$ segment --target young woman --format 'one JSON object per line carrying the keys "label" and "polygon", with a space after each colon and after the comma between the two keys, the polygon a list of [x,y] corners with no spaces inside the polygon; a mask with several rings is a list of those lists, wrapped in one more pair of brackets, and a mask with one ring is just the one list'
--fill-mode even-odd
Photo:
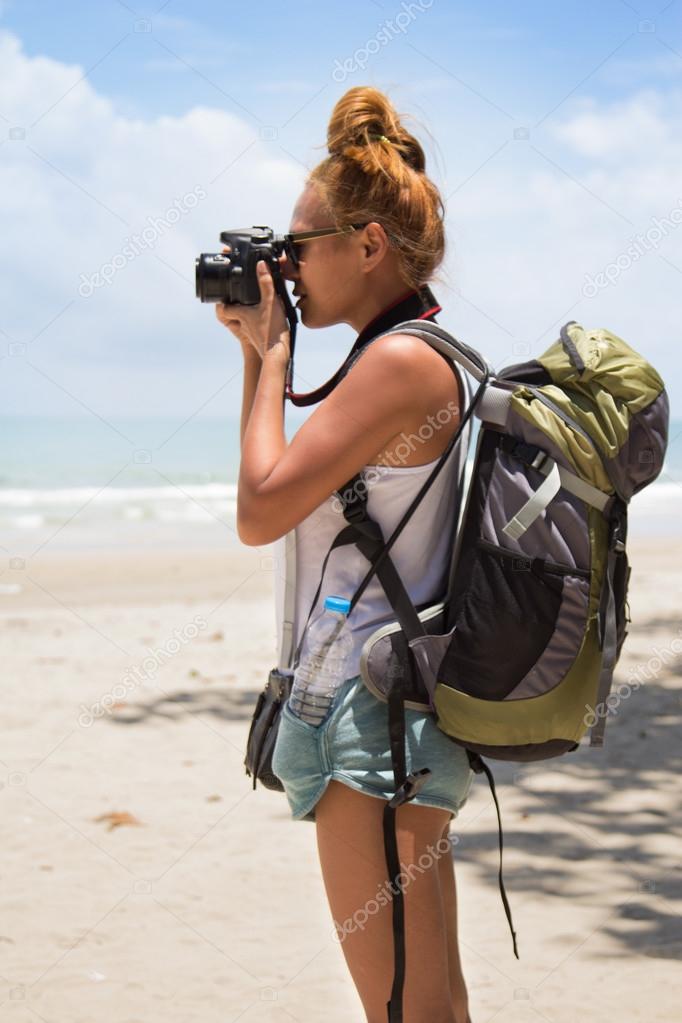
{"label": "young woman", "polygon": [[[258,266],[262,300],[256,307],[218,305],[217,316],[239,339],[245,356],[237,521],[240,540],[249,545],[269,544],[296,529],[297,552],[296,619],[302,630],[319,581],[322,559],[345,522],[333,494],[365,466],[373,467],[367,510],[389,536],[458,427],[461,398],[458,379],[447,359],[417,337],[401,333],[364,344],[401,320],[433,317],[441,310],[428,286],[444,255],[443,205],[438,190],[426,175],[423,147],[406,129],[386,96],[371,87],[350,89],[334,107],[328,130],[328,156],[310,174],[292,215],[291,232],[329,228],[329,233],[301,244],[297,270],[283,258],[283,273],[293,284],[302,323],[312,329],[348,322],[359,335],[355,345],[363,351],[350,370],[324,385],[325,398],[288,444],[284,433],[282,396],[289,351],[288,328],[265,262]],[[391,901],[378,895],[389,890],[382,831],[383,804],[393,793],[387,707],[364,686],[359,675],[359,653],[366,636],[395,616],[375,575],[348,620],[355,646],[329,717],[318,726],[303,721],[285,704],[272,765],[283,783],[294,820],[315,820],[323,879],[343,951],[369,1023],[384,1023],[394,971]],[[403,999],[405,1023],[470,1023],[458,948],[454,866],[447,836],[450,822],[467,799],[472,777],[465,752],[438,730],[430,713],[406,708],[407,769],[429,766],[433,773],[415,798],[396,810],[400,862],[410,880],[404,888],[406,968]],[[457,444],[392,550],[392,558],[415,605],[443,594],[449,543],[448,493],[456,467]],[[351,597],[368,568],[367,561],[353,545],[334,550],[327,567],[323,593]]]}

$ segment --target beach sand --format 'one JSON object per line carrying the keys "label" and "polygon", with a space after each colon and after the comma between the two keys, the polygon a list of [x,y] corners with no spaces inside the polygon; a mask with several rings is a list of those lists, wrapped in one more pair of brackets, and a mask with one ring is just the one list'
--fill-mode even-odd
{"label": "beach sand", "polygon": [[[47,551],[3,571],[0,581],[3,646],[2,811],[2,910],[0,918],[0,1000],[11,1023],[69,1019],[70,1023],[253,1023],[257,1021],[363,1023],[363,1013],[335,936],[317,862],[314,824],[290,821],[285,795],[252,788],[243,766],[244,744],[256,696],[276,660],[272,559],[256,549],[188,548],[167,550]],[[633,624],[616,674],[620,702],[609,719],[605,750],[584,748],[561,759],[531,766],[494,764],[505,827],[505,877],[519,939],[520,961],[515,960],[497,888],[497,829],[493,804],[485,782],[477,780],[468,803],[452,826],[460,906],[460,939],[474,1022],[671,1021],[679,1017],[682,920],[680,745],[682,706],[681,560],[678,545],[650,540],[631,544]],[[622,683],[640,680],[629,696]]]}

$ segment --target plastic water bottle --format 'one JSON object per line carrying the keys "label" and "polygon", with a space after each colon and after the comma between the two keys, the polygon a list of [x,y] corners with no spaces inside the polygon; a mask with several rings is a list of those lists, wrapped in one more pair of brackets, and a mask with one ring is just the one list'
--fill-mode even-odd
{"label": "plastic water bottle", "polygon": [[330,596],[325,598],[323,610],[311,621],[306,631],[299,663],[295,671],[289,699],[289,709],[297,716],[307,723],[317,726],[323,722],[331,710],[337,690],[345,679],[345,668],[353,646],[353,639],[346,623],[351,601],[342,597]]}

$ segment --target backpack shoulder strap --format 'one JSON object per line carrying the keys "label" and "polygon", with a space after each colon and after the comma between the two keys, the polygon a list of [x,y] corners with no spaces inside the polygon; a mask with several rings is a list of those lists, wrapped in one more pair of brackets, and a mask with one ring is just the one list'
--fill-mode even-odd
{"label": "backpack shoulder strap", "polygon": [[428,320],[409,320],[395,325],[391,330],[378,335],[374,340],[384,336],[389,333],[408,333],[421,337],[438,350],[464,369],[476,380],[480,382],[493,376],[493,370],[483,355],[475,349],[461,342],[440,325]]}
{"label": "backpack shoulder strap", "polygon": [[393,334],[409,333],[420,337],[455,363],[463,368],[478,382],[493,376],[493,370],[483,355],[475,349],[461,342],[440,325],[428,320],[408,320],[397,324],[368,341],[350,360],[345,372],[350,369],[371,344],[383,337]]}

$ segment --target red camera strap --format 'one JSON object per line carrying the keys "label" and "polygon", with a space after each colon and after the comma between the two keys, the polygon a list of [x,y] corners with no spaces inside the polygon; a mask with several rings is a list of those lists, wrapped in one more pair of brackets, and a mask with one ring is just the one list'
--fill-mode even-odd
{"label": "red camera strap", "polygon": [[327,397],[345,375],[356,355],[364,346],[369,341],[380,333],[406,320],[427,319],[431,320],[440,312],[442,308],[427,285],[417,290],[411,288],[393,303],[380,312],[360,333],[344,362],[329,380],[315,390],[305,393],[296,393],[293,389],[293,365],[290,383],[288,380],[285,390],[285,395],[295,406],[302,407],[313,405]]}

